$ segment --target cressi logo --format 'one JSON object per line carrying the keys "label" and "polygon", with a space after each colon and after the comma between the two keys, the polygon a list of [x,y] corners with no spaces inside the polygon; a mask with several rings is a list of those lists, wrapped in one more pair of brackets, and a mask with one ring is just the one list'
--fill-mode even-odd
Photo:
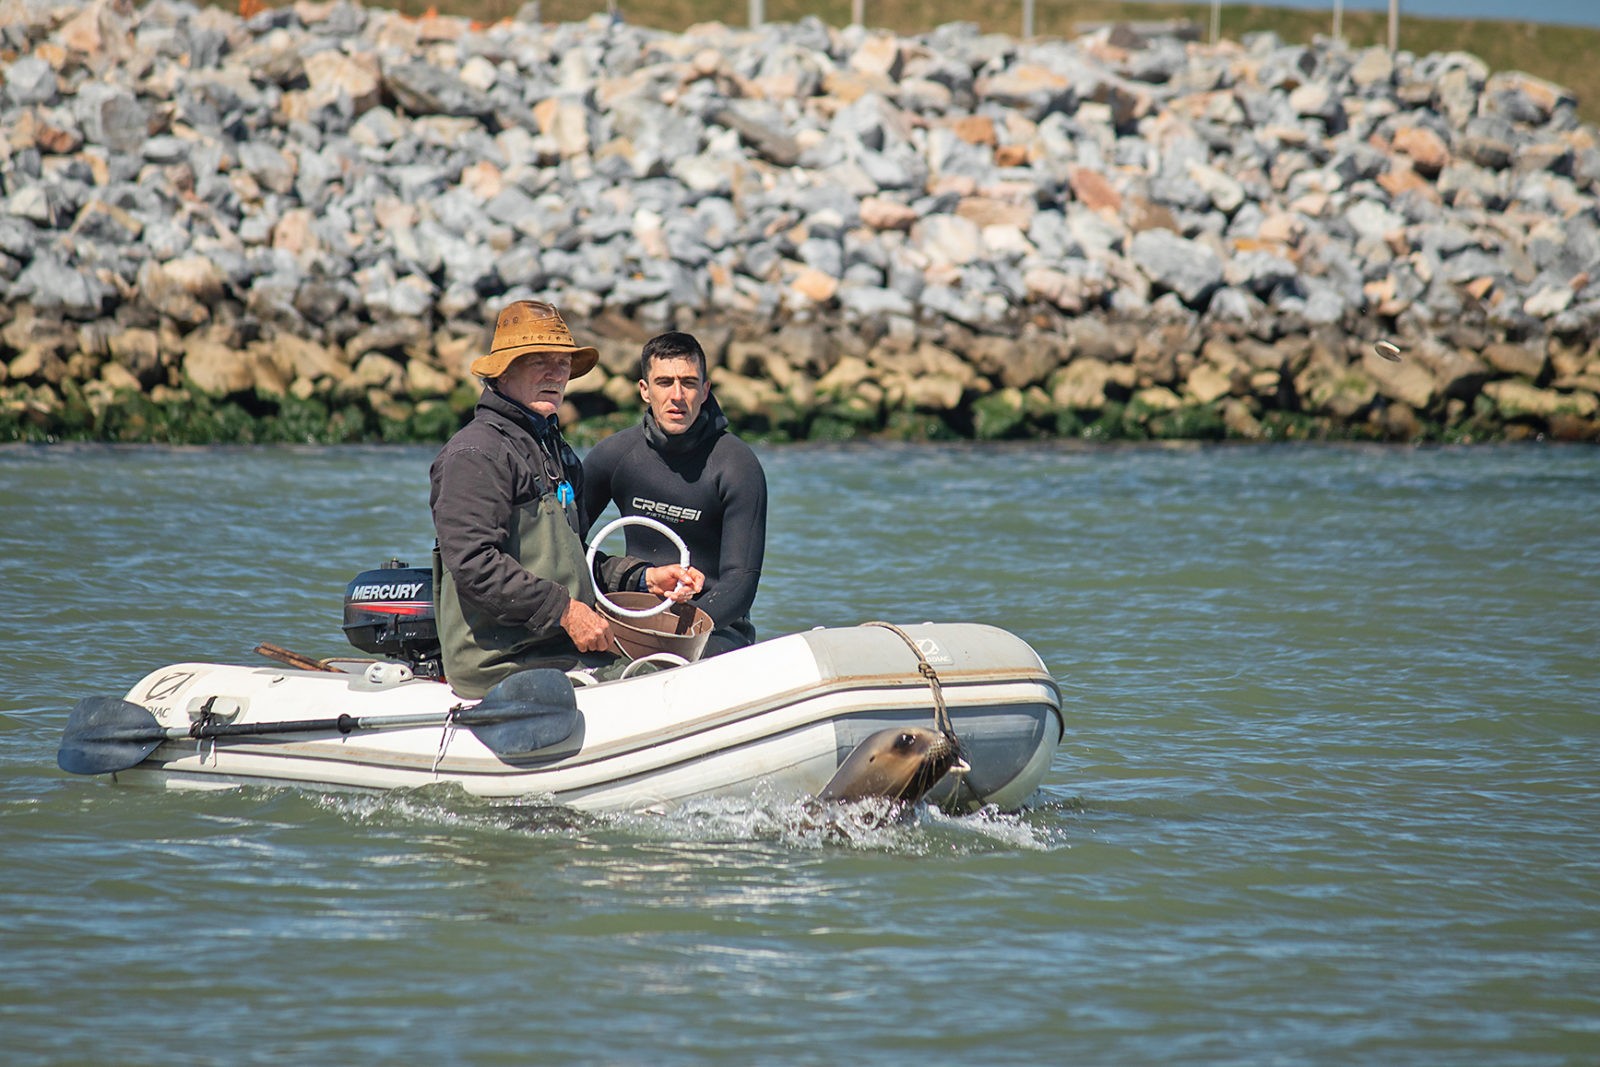
{"label": "cressi logo", "polygon": [[657,518],[680,522],[699,520],[703,514],[702,510],[634,497],[630,505],[641,514]]}

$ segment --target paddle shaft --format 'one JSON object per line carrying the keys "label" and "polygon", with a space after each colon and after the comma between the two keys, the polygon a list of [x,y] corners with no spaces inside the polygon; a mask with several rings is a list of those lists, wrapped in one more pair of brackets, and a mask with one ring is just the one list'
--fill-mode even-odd
{"label": "paddle shaft", "polygon": [[417,713],[417,714],[374,717],[360,717],[342,714],[334,718],[245,723],[198,725],[190,728],[178,727],[164,728],[164,735],[170,739],[209,738],[336,730],[342,734],[348,734],[356,730],[447,723],[449,719],[437,713]]}

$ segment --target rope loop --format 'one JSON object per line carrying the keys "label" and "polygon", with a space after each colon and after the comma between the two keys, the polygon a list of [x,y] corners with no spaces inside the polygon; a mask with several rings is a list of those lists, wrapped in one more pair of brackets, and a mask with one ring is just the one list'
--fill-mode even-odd
{"label": "rope loop", "polygon": [[887,621],[873,620],[862,625],[885,628],[900,637],[918,658],[918,673],[928,682],[933,699],[935,727],[948,738],[959,743],[942,693],[941,682],[935,669],[928,661],[914,639],[898,626]]}

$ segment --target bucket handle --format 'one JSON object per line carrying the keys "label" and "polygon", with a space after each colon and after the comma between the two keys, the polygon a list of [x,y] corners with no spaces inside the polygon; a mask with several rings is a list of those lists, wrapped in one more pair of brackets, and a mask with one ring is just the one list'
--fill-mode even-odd
{"label": "bucket handle", "polygon": [[[670,528],[660,521],[644,516],[623,516],[604,526],[592,539],[587,552],[586,561],[589,571],[593,575],[596,556],[600,545],[614,530],[631,525],[643,526],[659,532],[675,545],[679,552],[679,562],[686,569],[689,565],[689,552],[683,540]],[[610,610],[621,616],[635,618],[649,617],[663,612],[675,603],[669,599],[663,599],[658,605],[643,609],[628,609],[615,604],[596,584],[596,598]]]}

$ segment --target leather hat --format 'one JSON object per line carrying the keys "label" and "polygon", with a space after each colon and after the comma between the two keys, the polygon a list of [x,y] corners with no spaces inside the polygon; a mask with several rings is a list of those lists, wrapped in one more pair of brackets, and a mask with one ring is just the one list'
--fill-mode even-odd
{"label": "leather hat", "polygon": [[509,304],[499,313],[489,353],[474,360],[470,367],[471,373],[481,378],[495,378],[502,374],[516,358],[530,354],[562,354],[570,356],[572,362],[569,380],[576,379],[590,371],[597,364],[598,352],[595,347],[580,347],[576,345],[569,329],[553,304],[522,299]]}

